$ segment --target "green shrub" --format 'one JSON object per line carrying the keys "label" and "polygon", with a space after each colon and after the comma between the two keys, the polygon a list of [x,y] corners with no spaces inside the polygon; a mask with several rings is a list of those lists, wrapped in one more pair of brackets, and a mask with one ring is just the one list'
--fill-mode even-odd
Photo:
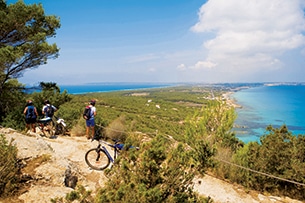
{"label": "green shrub", "polygon": [[192,182],[198,168],[192,166],[193,160],[191,155],[193,151],[187,149],[185,145],[181,143],[177,143],[173,140],[172,140],[160,135],[152,139],[152,140],[141,145],[139,150],[131,149],[122,152],[119,158],[111,170],[108,174],[109,180],[104,187],[100,189],[95,199],[95,202],[149,202],[161,203],[166,202],[170,203],[179,202],[207,202],[204,198],[198,196],[193,190],[193,182]]}
{"label": "green shrub", "polygon": [[4,135],[0,134],[0,196],[4,196],[8,194],[10,191],[14,189],[14,184],[16,183],[18,175],[19,169],[17,163],[17,150],[16,146],[12,145],[12,141],[9,142],[6,140]]}
{"label": "green shrub", "polygon": [[24,129],[25,125],[23,111],[25,107],[26,102],[25,93],[23,92],[24,88],[24,85],[20,84],[17,79],[11,79],[6,83],[4,84],[4,88],[2,94],[0,98],[0,124],[6,127],[10,127],[16,129]]}
{"label": "green shrub", "polygon": [[76,189],[76,190],[71,191],[71,192],[66,194],[65,198],[61,197],[52,198],[50,201],[53,203],[71,203],[75,202],[86,203],[91,203],[93,202],[93,198],[91,195],[91,191],[87,191],[84,186],[80,185],[78,185]]}
{"label": "green shrub", "polygon": [[[6,127],[10,127],[15,129],[22,130],[25,128],[25,117],[23,113],[27,100],[32,100],[35,106],[40,117],[42,117],[42,108],[43,104],[46,99],[50,100],[51,103],[59,109],[54,115],[63,115],[65,120],[67,117],[68,125],[68,129],[74,124],[70,121],[73,121],[77,118],[75,117],[80,115],[80,108],[73,108],[73,106],[65,111],[61,110],[61,106],[72,99],[70,95],[66,91],[60,92],[60,90],[56,83],[43,83],[50,86],[45,87],[41,87],[42,91],[29,94],[24,94],[24,85],[18,83],[18,80],[9,80],[5,85],[5,92],[4,90],[0,99],[0,124]],[[73,103],[69,103],[70,107]],[[72,119],[68,118],[72,117]]]}
{"label": "green shrub", "polygon": [[[303,135],[294,136],[291,132],[290,133],[284,124],[281,128],[276,129],[271,126],[266,127],[268,134],[263,135],[260,140],[261,144],[257,143],[250,143],[246,145],[234,155],[234,161],[235,163],[244,167],[252,169],[259,172],[241,171],[238,169],[233,169],[237,174],[232,173],[231,179],[244,185],[260,191],[266,191],[278,195],[282,195],[303,200],[305,199],[305,191],[304,186],[289,182],[290,181],[298,182],[305,185],[305,136]],[[263,175],[260,173],[268,174],[280,178],[280,179],[275,178],[268,175]],[[286,181],[282,179],[290,180]]]}

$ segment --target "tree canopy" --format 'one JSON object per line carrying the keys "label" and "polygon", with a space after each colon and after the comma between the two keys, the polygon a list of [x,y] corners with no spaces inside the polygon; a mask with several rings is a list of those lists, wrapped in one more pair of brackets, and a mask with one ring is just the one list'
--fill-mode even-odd
{"label": "tree canopy", "polygon": [[4,0],[0,0],[0,98],[4,90],[5,84],[8,80],[15,78],[19,78],[26,70],[39,67],[39,65],[46,64],[48,59],[58,57],[59,49],[55,43],[51,44],[47,41],[48,38],[55,37],[57,28],[60,28],[60,22],[59,18],[53,15],[45,15],[44,10],[41,4],[36,4],[26,5],[23,1],[19,1],[14,4],[7,4]]}

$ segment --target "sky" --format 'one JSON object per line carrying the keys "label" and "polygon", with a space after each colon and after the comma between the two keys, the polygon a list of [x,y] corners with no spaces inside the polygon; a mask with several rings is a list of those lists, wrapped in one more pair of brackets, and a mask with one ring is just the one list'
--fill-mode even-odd
{"label": "sky", "polygon": [[[195,83],[246,82],[304,82],[305,68],[305,0],[299,0],[188,0],[90,0],[86,1],[74,0],[24,0],[25,4],[42,3],[46,15],[54,15],[60,18],[61,28],[57,30],[56,38],[49,39],[49,43],[56,43],[60,50],[58,58],[33,70],[29,70],[18,80],[25,84],[36,84],[41,81],[50,82],[55,82],[60,85],[92,83],[99,82],[128,82],[179,83],[190,82]],[[17,1],[9,0],[9,4]]]}

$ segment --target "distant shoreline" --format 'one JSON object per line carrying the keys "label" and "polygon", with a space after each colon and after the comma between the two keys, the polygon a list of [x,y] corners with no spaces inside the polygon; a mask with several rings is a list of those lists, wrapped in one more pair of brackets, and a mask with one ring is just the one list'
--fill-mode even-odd
{"label": "distant shoreline", "polygon": [[266,83],[161,83],[163,82],[158,83],[142,82],[144,83],[136,82],[105,82],[103,83],[91,83],[76,85],[67,85],[69,84],[63,85],[58,85],[61,90],[67,90],[69,94],[84,94],[91,93],[121,91],[135,90],[139,90],[157,88],[175,87],[184,86],[192,86],[197,87],[195,86],[211,87],[215,86],[216,87],[224,87],[225,91],[234,92],[232,93],[245,89],[260,86],[271,86],[294,85],[305,85],[305,83],[293,83],[289,82],[275,83],[270,82]]}
{"label": "distant shoreline", "polygon": [[242,90],[252,88],[252,86],[248,85],[244,85],[246,86],[242,86],[234,88],[233,88],[229,90],[223,94],[222,95],[223,99],[225,100],[228,105],[234,107],[235,109],[237,108],[241,108],[243,107],[239,104],[238,104],[236,99],[232,98],[232,95],[237,92]]}
{"label": "distant shoreline", "polygon": [[130,91],[135,90],[133,91],[139,90],[152,89],[159,88],[174,87],[179,85],[170,83],[167,84],[163,83],[112,83],[105,83],[103,84],[94,84],[74,85],[63,85],[59,87],[63,90],[65,90],[70,94],[82,94],[103,93],[107,92],[126,91]]}
{"label": "distant shoreline", "polygon": [[231,92],[227,92],[223,94],[222,95],[223,98],[229,106],[231,106],[235,108],[242,108],[242,106],[238,104],[236,100],[231,97],[231,95],[235,93],[236,92],[229,91]]}

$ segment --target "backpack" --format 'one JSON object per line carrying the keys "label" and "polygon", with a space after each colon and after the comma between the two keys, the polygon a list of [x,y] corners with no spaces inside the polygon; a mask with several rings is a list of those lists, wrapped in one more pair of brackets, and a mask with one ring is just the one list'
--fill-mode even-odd
{"label": "backpack", "polygon": [[47,106],[44,111],[47,118],[48,117],[53,117],[54,113],[54,107],[53,109],[52,105],[47,105]]}
{"label": "backpack", "polygon": [[34,106],[28,106],[26,114],[26,118],[28,119],[31,118],[36,118],[36,115],[34,111]]}
{"label": "backpack", "polygon": [[87,120],[89,120],[91,117],[91,107],[90,106],[86,106],[83,114],[83,118]]}

